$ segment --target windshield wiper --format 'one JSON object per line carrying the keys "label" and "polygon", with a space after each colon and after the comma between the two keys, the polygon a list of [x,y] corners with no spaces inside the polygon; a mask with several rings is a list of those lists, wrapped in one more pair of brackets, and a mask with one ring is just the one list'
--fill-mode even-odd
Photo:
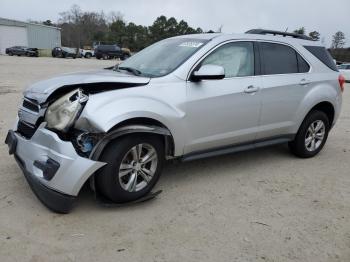
{"label": "windshield wiper", "polygon": [[142,72],[134,68],[128,67],[121,67],[117,66],[115,69],[116,71],[123,70],[133,73],[135,76],[139,76],[142,75]]}

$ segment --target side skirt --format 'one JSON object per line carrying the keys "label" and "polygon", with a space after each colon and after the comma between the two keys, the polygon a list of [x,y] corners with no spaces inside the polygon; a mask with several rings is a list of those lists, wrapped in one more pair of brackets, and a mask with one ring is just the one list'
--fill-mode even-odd
{"label": "side skirt", "polygon": [[295,135],[285,135],[287,136],[282,136],[270,138],[269,139],[259,140],[252,143],[237,144],[229,146],[224,147],[216,148],[209,150],[202,151],[190,153],[186,155],[185,155],[180,159],[184,162],[192,161],[194,160],[212,157],[217,156],[234,153],[245,151],[257,148],[265,147],[280,144],[286,143],[291,141],[294,140]]}

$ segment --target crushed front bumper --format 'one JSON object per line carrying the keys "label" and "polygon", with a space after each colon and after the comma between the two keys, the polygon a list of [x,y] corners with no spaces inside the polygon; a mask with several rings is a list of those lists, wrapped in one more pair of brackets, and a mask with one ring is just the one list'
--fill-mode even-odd
{"label": "crushed front bumper", "polygon": [[42,203],[50,209],[56,212],[63,213],[68,213],[71,208],[73,203],[81,188],[93,173],[100,168],[105,165],[105,163],[93,161],[89,159],[79,156],[71,143],[60,139],[57,134],[45,128],[46,123],[42,123],[30,140],[25,138],[15,131],[9,130],[5,143],[9,145],[9,153],[14,155],[27,180],[35,194]]}

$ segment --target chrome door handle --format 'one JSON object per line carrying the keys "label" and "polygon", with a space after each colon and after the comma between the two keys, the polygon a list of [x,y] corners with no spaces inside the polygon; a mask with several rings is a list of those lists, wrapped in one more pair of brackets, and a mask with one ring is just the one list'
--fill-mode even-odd
{"label": "chrome door handle", "polygon": [[311,83],[311,81],[306,79],[302,79],[299,84],[303,86],[307,85]]}
{"label": "chrome door handle", "polygon": [[255,93],[259,91],[259,87],[258,87],[251,85],[252,86],[248,86],[244,91],[245,93],[250,94]]}

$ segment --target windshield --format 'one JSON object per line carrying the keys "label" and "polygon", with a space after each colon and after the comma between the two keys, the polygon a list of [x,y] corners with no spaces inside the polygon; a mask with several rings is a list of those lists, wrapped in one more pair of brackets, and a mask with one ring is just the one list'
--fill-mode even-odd
{"label": "windshield", "polygon": [[158,77],[166,75],[172,72],[189,58],[203,46],[208,42],[208,40],[187,38],[174,38],[172,39],[167,39],[154,44],[144,49],[138,53],[131,57],[120,65],[119,68],[130,68],[135,69],[140,72],[140,75],[151,77]]}

